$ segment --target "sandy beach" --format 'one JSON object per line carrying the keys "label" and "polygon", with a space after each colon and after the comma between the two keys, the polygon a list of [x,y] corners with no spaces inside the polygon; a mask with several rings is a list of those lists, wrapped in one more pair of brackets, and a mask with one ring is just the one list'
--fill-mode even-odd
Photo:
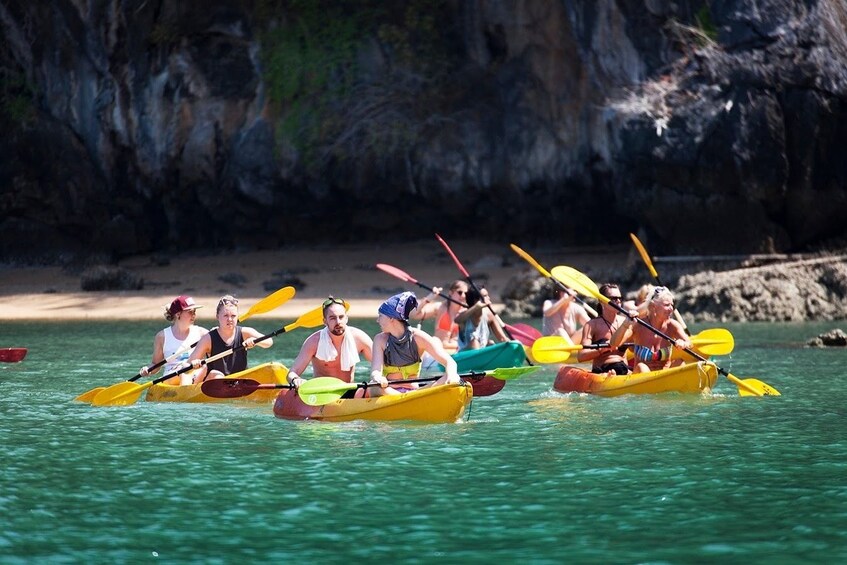
{"label": "sandy beach", "polygon": [[[461,275],[456,265],[437,241],[427,240],[388,245],[299,246],[270,251],[231,252],[216,254],[182,254],[162,261],[160,256],[140,256],[121,261],[119,266],[144,279],[144,289],[136,291],[108,291],[82,292],[79,273],[58,267],[0,267],[0,295],[5,301],[4,316],[7,320],[163,319],[163,307],[179,294],[189,294],[206,307],[198,311],[198,320],[207,323],[214,320],[214,306],[221,295],[231,293],[242,302],[242,311],[283,286],[295,286],[297,296],[264,317],[294,319],[316,306],[329,294],[346,298],[351,304],[350,317],[375,317],[379,304],[392,293],[412,289],[420,298],[429,291],[414,284],[406,283],[377,269],[375,263],[385,263],[398,268],[426,286],[445,286]],[[522,270],[533,269],[528,263],[512,251],[508,244],[457,240],[448,242],[456,255],[478,283],[483,283],[497,303],[506,282]],[[580,249],[540,248],[516,242],[547,269],[559,264],[571,264],[581,269],[590,264],[613,264],[627,259],[627,248]],[[286,277],[296,277],[300,282],[285,283]]]}

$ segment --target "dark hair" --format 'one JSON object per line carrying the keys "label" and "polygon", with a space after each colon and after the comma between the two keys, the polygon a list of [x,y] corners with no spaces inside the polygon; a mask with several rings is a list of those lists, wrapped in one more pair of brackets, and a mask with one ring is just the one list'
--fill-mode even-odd
{"label": "dark hair", "polygon": [[469,308],[474,305],[481,300],[481,295],[474,287],[470,287],[467,292],[465,298]]}
{"label": "dark hair", "polygon": [[[608,298],[608,291],[612,289],[619,289],[619,285],[612,283],[603,283],[599,288],[599,293]],[[598,312],[601,311],[602,306],[603,302],[598,300],[597,305]]]}

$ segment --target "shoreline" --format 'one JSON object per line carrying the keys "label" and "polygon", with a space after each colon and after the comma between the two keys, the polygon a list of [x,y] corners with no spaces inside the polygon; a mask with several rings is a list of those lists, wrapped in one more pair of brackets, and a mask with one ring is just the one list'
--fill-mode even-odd
{"label": "shoreline", "polygon": [[[119,262],[117,266],[144,280],[144,288],[137,291],[81,291],[79,273],[73,274],[59,266],[43,267],[0,266],[0,296],[4,301],[4,319],[9,320],[160,320],[164,323],[163,309],[179,294],[189,294],[205,308],[198,310],[198,323],[208,325],[215,322],[214,307],[222,294],[233,294],[241,303],[241,312],[280,288],[292,285],[296,290],[296,297],[261,317],[294,319],[319,305],[330,293],[351,303],[350,318],[375,318],[379,304],[394,293],[410,290],[421,298],[430,292],[417,284],[401,280],[376,269],[376,263],[386,263],[400,269],[423,285],[447,287],[452,281],[462,277],[456,265],[437,241],[424,240],[380,245],[328,245],[300,246],[268,251],[231,252],[214,254],[186,254],[164,258],[152,255],[132,257]],[[457,240],[449,243],[478,285],[487,287],[495,305],[502,308],[500,294],[510,279],[527,270],[536,271],[511,250],[508,244]],[[527,245],[526,250],[547,269],[559,264],[608,266],[628,260],[625,248],[537,249]]]}

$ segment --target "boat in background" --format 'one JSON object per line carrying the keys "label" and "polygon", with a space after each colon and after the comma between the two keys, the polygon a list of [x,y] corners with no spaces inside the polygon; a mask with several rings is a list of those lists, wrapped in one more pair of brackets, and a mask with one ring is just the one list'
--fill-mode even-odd
{"label": "boat in background", "polygon": [[13,363],[22,361],[25,357],[28,351],[28,348],[16,347],[9,347],[5,348],[0,348],[0,362],[4,362]]}
{"label": "boat in background", "polygon": [[[491,345],[478,349],[467,349],[451,355],[457,364],[457,369],[460,374],[472,371],[486,371],[501,368],[517,367],[523,365],[526,358],[526,352],[524,347],[521,343],[514,341],[509,341]],[[475,396],[490,396],[501,390],[506,384],[505,380],[497,379],[489,374],[482,378],[469,380],[473,387]],[[443,366],[433,361],[430,366],[424,366],[425,371],[444,371]]]}
{"label": "boat in background", "polygon": [[700,393],[710,389],[714,386],[718,373],[716,366],[709,362],[697,362],[651,372],[622,375],[595,374],[583,368],[568,366],[564,366],[558,371],[553,387],[557,392],[579,392],[611,397],[626,394],[652,394],[669,392],[690,393]]}
{"label": "boat in background", "polygon": [[[190,403],[231,402],[273,403],[278,393],[278,389],[257,389],[248,395],[236,398],[220,398],[208,396],[202,392],[201,387],[202,383],[187,385],[172,385],[161,383],[151,386],[147,391],[145,400],[153,402],[186,402]],[[279,363],[272,362],[259,365],[241,372],[231,374],[218,380],[250,379],[263,384],[287,384],[288,368]]]}

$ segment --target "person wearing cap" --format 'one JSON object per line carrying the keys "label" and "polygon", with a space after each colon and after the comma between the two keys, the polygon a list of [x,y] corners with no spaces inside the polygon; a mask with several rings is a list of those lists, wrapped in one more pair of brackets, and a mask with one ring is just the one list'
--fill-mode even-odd
{"label": "person wearing cap", "polygon": [[420,371],[422,355],[426,352],[445,367],[445,374],[433,383],[433,386],[460,382],[455,361],[444,349],[440,340],[419,329],[409,327],[409,314],[419,305],[415,294],[409,291],[392,296],[380,305],[377,321],[382,331],[373,338],[371,382],[380,386],[368,387],[370,396],[379,396],[385,394],[398,394],[417,387],[414,383],[403,384],[399,387],[389,385],[390,381],[416,379]]}
{"label": "person wearing cap", "polygon": [[324,327],[306,338],[287,375],[288,382],[298,388],[304,381],[301,376],[311,362],[314,377],[333,377],[348,383],[353,382],[356,365],[360,360],[360,354],[371,362],[373,342],[369,335],[361,329],[348,325],[347,304],[341,299],[329,296],[322,304]]}
{"label": "person wearing cap", "polygon": [[[216,314],[218,325],[202,337],[190,356],[189,360],[195,368],[199,368],[194,377],[194,383],[202,382],[210,378],[218,378],[247,369],[247,351],[257,345],[263,348],[270,348],[273,344],[273,338],[256,341],[264,335],[251,327],[245,327],[238,325],[238,300],[229,294],[221,297],[217,305]],[[201,366],[202,359],[225,352],[230,352],[226,356]]]}
{"label": "person wearing cap", "polygon": [[[192,296],[180,295],[173,300],[164,310],[164,317],[172,324],[158,332],[154,339],[154,346],[151,366],[168,360],[164,367],[164,374],[169,374],[179,369],[188,359],[193,348],[204,335],[208,333],[208,330],[195,324],[196,316],[196,310],[202,306],[196,304]],[[168,384],[190,384],[193,376],[189,373],[172,378]],[[158,367],[150,371],[146,365],[139,372],[143,377],[158,372]]]}

